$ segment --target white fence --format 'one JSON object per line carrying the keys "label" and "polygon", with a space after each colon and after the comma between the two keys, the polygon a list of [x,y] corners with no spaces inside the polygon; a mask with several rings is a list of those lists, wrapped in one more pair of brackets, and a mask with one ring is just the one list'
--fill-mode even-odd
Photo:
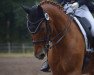
{"label": "white fence", "polygon": [[0,43],[0,53],[30,53],[34,50],[33,49],[32,43]]}

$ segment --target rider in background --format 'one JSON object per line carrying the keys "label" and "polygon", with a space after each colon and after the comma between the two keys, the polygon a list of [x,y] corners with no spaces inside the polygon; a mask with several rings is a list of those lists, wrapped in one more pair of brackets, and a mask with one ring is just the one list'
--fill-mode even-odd
{"label": "rider in background", "polygon": [[[91,26],[91,31],[93,38],[94,36],[94,19],[92,14],[90,13],[93,12],[94,12],[94,0],[58,0],[56,1],[62,5],[64,5],[64,10],[65,10],[67,14],[73,13],[77,16],[82,17],[84,17],[90,22]],[[42,71],[46,72],[49,71],[49,66],[47,61],[45,61],[45,64],[44,62],[41,68],[41,72]],[[72,10],[70,10],[71,7]],[[74,11],[75,11],[75,12],[74,13]]]}

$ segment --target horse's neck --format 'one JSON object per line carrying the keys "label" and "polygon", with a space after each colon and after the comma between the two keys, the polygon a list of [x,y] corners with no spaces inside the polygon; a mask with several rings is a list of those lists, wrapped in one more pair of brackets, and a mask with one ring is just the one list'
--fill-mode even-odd
{"label": "horse's neck", "polygon": [[[53,19],[53,25],[52,23],[54,30],[53,28],[53,33],[56,35],[60,33],[63,33],[66,27],[67,27],[68,21],[68,17],[69,16],[65,15],[65,13],[56,13],[52,14],[55,15],[55,18],[51,18]],[[58,12],[58,11],[57,10],[57,12]]]}
{"label": "horse's neck", "polygon": [[64,11],[60,9],[51,5],[52,6],[48,5],[50,6],[46,5],[44,5],[43,8],[49,15],[51,23],[50,25],[52,30],[52,38],[57,36],[58,34],[62,32],[62,34],[64,30],[68,21],[68,16],[63,12]]}
{"label": "horse's neck", "polygon": [[[53,30],[51,35],[52,37],[52,39],[56,36],[61,32],[63,33],[66,26],[67,23],[68,25],[69,20],[68,22],[69,19],[67,15],[63,12],[64,11],[59,9],[59,8],[49,4],[50,5],[47,4],[46,4],[42,5],[42,6],[45,12],[46,11],[49,15],[49,16],[51,19],[51,25],[50,23],[51,27],[52,31]],[[61,37],[63,35],[62,33]]]}
{"label": "horse's neck", "polygon": [[[53,35],[52,40],[53,38],[56,38],[56,39],[53,41],[53,45],[56,44],[56,47],[55,48],[58,49],[58,46],[57,45],[59,44],[59,45],[62,44],[61,42],[63,41],[63,37],[65,38],[64,36],[66,36],[66,33],[67,31],[64,29],[69,28],[67,27],[68,26],[68,23],[69,21],[68,20],[69,20],[68,16],[65,13],[54,13],[53,15],[55,15],[55,18],[52,18],[53,19],[53,24],[52,25],[53,25],[53,28],[55,28],[53,29],[53,34],[52,35]],[[63,48],[60,48],[59,50]],[[59,41],[59,43],[57,43]],[[66,31],[66,32],[65,31]],[[56,37],[57,37],[57,38]],[[60,44],[59,43],[60,43]],[[56,53],[57,53],[57,52]]]}

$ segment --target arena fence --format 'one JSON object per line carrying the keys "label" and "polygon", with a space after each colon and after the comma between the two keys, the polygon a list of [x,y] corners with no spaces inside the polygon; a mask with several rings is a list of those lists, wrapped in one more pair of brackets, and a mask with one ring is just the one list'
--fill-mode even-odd
{"label": "arena fence", "polygon": [[33,48],[32,43],[0,43],[0,53],[29,53],[33,52]]}

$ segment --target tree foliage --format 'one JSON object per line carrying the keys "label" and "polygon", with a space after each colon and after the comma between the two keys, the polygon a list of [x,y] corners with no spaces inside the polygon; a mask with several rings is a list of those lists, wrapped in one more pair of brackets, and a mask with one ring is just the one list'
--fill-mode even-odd
{"label": "tree foliage", "polygon": [[25,42],[30,41],[31,37],[30,38],[30,34],[27,29],[26,24],[26,15],[24,11],[21,7],[22,3],[23,4],[31,6],[37,2],[39,1],[37,0],[0,0],[0,42]]}

